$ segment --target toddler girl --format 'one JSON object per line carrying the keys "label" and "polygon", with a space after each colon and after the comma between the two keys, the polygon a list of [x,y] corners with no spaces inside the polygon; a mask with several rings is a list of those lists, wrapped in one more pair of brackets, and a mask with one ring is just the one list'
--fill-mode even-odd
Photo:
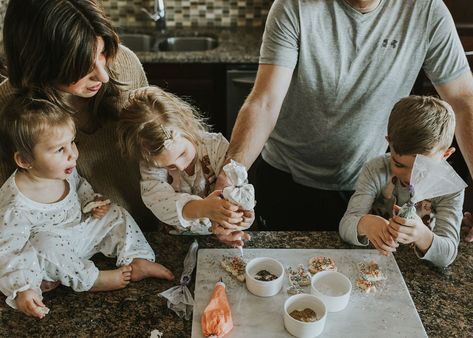
{"label": "toddler girl", "polygon": [[141,192],[144,203],[161,221],[176,228],[171,233],[185,233],[210,234],[211,222],[216,222],[227,228],[239,229],[250,226],[254,219],[254,214],[252,210],[243,211],[233,204],[221,198],[221,191],[212,191],[215,184],[216,175],[222,168],[229,142],[220,134],[208,132],[208,128],[199,115],[191,106],[177,97],[156,87],[144,87],[131,92],[129,103],[122,111],[118,125],[118,134],[120,146],[125,155],[137,157],[140,161],[141,181]]}
{"label": "toddler girl", "polygon": [[[103,291],[124,288],[128,283],[150,277],[173,279],[173,274],[160,264],[154,263],[155,255],[132,217],[123,209],[97,197],[92,188],[75,170],[78,153],[75,143],[75,125],[71,116],[48,101],[16,96],[5,107],[2,116],[2,139],[5,143],[6,155],[16,163],[17,169],[0,189],[0,290],[6,297],[6,303],[30,316],[43,318],[47,310],[42,301],[42,280],[56,281],[77,291]],[[117,270],[99,271],[90,258],[98,251],[109,257],[117,257]],[[97,207],[88,212],[84,208],[88,202],[101,200]]]}

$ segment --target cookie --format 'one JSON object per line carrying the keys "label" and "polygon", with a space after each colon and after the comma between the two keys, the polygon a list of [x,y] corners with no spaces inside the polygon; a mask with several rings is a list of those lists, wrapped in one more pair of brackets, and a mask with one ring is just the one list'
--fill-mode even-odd
{"label": "cookie", "polygon": [[309,268],[308,268],[311,273],[314,274],[321,271],[337,271],[336,263],[335,262],[332,258],[324,256],[315,256],[311,258],[310,257],[309,264]]}
{"label": "cookie", "polygon": [[221,262],[221,265],[224,269],[241,282],[245,282],[245,274],[246,262],[239,256],[224,256]]}

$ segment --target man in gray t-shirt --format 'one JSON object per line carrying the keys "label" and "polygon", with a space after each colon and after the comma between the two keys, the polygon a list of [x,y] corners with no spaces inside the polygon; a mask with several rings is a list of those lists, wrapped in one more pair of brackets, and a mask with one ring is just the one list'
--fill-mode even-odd
{"label": "man in gray t-shirt", "polygon": [[[260,63],[254,88],[240,111],[232,136],[228,156],[250,167],[262,150],[263,161],[256,180],[257,197],[257,218],[270,229],[320,229],[320,225],[337,231],[339,221],[346,207],[344,192],[351,191],[364,163],[386,151],[387,144],[384,138],[389,113],[394,103],[410,93],[419,71],[423,69],[443,99],[449,102],[455,110],[458,123],[456,137],[469,168],[473,170],[473,145],[470,141],[473,128],[473,79],[452,19],[442,0],[275,0],[267,20],[260,55]],[[225,178],[222,173],[219,178],[220,185],[224,185]]]}

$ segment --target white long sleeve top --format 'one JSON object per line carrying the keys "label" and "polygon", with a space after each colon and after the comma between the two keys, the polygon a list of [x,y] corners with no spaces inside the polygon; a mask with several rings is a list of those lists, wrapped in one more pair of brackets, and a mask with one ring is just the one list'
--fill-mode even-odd
{"label": "white long sleeve top", "polygon": [[183,208],[189,201],[202,199],[206,197],[210,191],[206,191],[210,183],[210,189],[214,188],[216,176],[222,168],[225,158],[229,143],[221,133],[204,133],[201,142],[196,148],[196,153],[199,160],[195,162],[195,167],[194,174],[190,176],[184,171],[169,171],[164,168],[160,168],[148,165],[143,162],[140,164],[141,180],[141,192],[142,198],[145,204],[161,222],[171,225],[180,233],[188,232],[198,234],[210,234],[211,221],[207,218],[188,220],[184,218],[182,212]]}

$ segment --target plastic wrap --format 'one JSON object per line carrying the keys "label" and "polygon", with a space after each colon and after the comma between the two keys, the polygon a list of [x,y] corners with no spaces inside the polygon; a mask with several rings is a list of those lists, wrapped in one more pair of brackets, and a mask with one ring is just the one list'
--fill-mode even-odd
{"label": "plastic wrap", "polygon": [[179,317],[188,320],[191,318],[194,302],[192,295],[187,286],[191,280],[191,276],[196,264],[196,259],[198,247],[198,243],[195,239],[190,248],[184,260],[184,266],[180,281],[180,285],[171,288],[159,294],[160,297],[167,299],[167,304],[168,308],[175,312]]}

